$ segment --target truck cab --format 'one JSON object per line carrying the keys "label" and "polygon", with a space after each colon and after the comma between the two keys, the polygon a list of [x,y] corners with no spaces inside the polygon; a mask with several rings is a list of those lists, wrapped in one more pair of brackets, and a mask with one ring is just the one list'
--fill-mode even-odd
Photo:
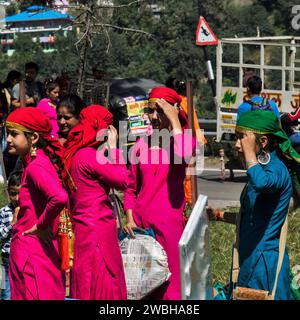
{"label": "truck cab", "polygon": [[271,99],[275,101],[281,113],[291,112],[300,106],[300,37],[288,36],[280,36],[278,37],[225,38],[220,40],[217,47],[216,60],[216,89],[218,106],[217,107],[217,141],[222,144],[229,159],[234,159],[234,153],[235,128],[237,117],[237,111],[238,107],[247,97],[246,80],[253,74],[260,76],[263,84],[261,95],[264,98]]}

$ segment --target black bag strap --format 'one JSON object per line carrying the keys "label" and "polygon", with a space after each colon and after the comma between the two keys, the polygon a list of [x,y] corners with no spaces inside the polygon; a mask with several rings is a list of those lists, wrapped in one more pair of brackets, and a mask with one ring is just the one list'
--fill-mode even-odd
{"label": "black bag strap", "polygon": [[259,109],[266,110],[271,110],[270,100],[267,98],[262,98],[264,99],[260,102],[255,102],[250,99],[246,102],[251,105],[251,111]]}
{"label": "black bag strap", "polygon": [[113,207],[113,211],[117,219],[119,227],[122,230],[122,232],[124,227],[122,223],[122,214],[124,213],[124,209],[123,204],[119,197],[118,197],[114,191],[113,187],[111,190],[111,194],[109,194],[109,197]]}

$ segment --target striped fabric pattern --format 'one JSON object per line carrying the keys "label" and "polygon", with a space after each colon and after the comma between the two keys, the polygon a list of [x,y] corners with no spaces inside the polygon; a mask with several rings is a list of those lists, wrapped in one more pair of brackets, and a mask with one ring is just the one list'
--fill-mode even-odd
{"label": "striped fabric pattern", "polygon": [[10,249],[10,244],[12,227],[11,222],[13,218],[14,208],[12,204],[11,203],[0,209],[0,245],[1,253],[8,253],[9,255]]}

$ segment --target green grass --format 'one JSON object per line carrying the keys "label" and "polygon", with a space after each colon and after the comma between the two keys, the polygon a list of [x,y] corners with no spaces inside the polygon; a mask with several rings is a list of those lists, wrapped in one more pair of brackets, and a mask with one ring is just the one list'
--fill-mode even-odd
{"label": "green grass", "polygon": [[0,184],[0,208],[1,208],[7,204],[8,204],[8,198],[5,191],[5,187],[4,184]]}
{"label": "green grass", "polygon": [[[211,263],[212,277],[213,283],[220,282],[224,284],[228,283],[230,279],[230,273],[232,258],[232,246],[235,239],[235,225],[222,222],[209,221],[210,235],[210,241]],[[290,260],[290,264],[291,268],[296,265],[300,265],[300,208],[296,211],[289,213],[289,220],[287,242]],[[230,207],[225,210],[231,212],[239,212],[239,207]],[[186,206],[185,215],[189,216],[193,208]],[[123,215],[123,226],[126,222],[126,219]],[[119,197],[123,200],[123,195],[120,192]]]}
{"label": "green grass", "polygon": [[[231,255],[232,245],[235,238],[235,225],[233,225],[221,222],[209,222],[210,232],[210,243],[212,274],[213,283],[218,282],[225,284],[229,282],[231,262],[232,257]],[[289,228],[287,242],[289,253],[291,267],[300,264],[300,208],[296,211],[289,213]],[[7,198],[5,194],[4,185],[0,185],[0,208],[7,204]],[[234,212],[238,212],[238,208],[228,208],[228,211]],[[187,208],[187,215],[190,215],[191,208]],[[125,225],[125,217],[122,217],[123,222]],[[122,201],[122,194],[118,194]]]}
{"label": "green grass", "polygon": [[[235,225],[233,225],[221,222],[214,222],[210,222],[210,232],[211,254],[212,277],[213,283],[218,282],[225,284],[229,282],[232,257],[231,255],[232,245],[235,238]],[[300,208],[296,211],[289,213],[289,224],[287,242],[290,260],[290,266],[300,265]],[[229,211],[236,211],[239,209],[236,208]]]}

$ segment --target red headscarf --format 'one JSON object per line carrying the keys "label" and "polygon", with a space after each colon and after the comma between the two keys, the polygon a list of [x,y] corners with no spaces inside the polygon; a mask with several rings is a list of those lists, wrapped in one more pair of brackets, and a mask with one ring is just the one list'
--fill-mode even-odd
{"label": "red headscarf", "polygon": [[6,121],[6,127],[9,128],[17,129],[23,132],[27,132],[31,133],[36,132],[49,144],[45,149],[47,156],[54,153],[58,158],[62,159],[62,147],[58,140],[54,139],[51,135],[52,127],[50,122],[48,118],[38,109],[34,107],[26,107],[17,109],[9,114]]}
{"label": "red headscarf", "polygon": [[14,111],[8,115],[7,122],[7,126],[13,127],[15,125],[23,126],[22,131],[31,132],[37,132],[43,134],[50,134],[51,130],[52,130],[50,122],[48,118],[44,116],[40,110],[33,107],[27,107],[25,108],[19,108]]}
{"label": "red headscarf", "polygon": [[182,98],[178,95],[176,91],[170,88],[164,87],[156,87],[152,89],[149,95],[149,102],[155,102],[156,99],[163,99],[170,103],[174,105],[176,102],[179,106],[180,105]]}
{"label": "red headscarf", "polygon": [[[170,104],[174,105],[177,103],[180,107],[180,104],[182,100],[181,96],[174,90],[170,88],[166,87],[154,87],[149,94],[149,102],[154,102],[158,99],[163,99],[170,103]],[[187,129],[189,127],[187,115],[185,113],[181,108],[179,111],[179,118],[181,125],[183,129]]]}
{"label": "red headscarf", "polygon": [[80,121],[69,133],[67,141],[65,145],[64,161],[64,165],[65,169],[63,173],[63,177],[65,181],[68,181],[68,178],[70,178],[69,173],[71,166],[73,157],[79,149],[86,147],[96,147],[103,142],[96,138],[99,131],[106,128],[113,123],[113,117],[111,113],[104,107],[99,105],[92,105],[83,109],[80,114]]}

